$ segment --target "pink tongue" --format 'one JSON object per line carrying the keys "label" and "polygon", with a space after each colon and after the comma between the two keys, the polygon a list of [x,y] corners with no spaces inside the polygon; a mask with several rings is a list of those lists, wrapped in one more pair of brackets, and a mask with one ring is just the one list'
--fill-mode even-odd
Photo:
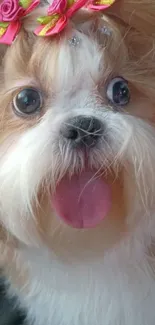
{"label": "pink tongue", "polygon": [[52,202],[58,216],[64,220],[68,224],[76,228],[88,228],[95,227],[106,216],[110,209],[111,205],[111,193],[109,185],[105,183],[102,178],[95,178],[94,172],[86,171],[79,175],[75,175],[70,179],[66,177],[59,183],[56,189],[56,192],[52,198]]}

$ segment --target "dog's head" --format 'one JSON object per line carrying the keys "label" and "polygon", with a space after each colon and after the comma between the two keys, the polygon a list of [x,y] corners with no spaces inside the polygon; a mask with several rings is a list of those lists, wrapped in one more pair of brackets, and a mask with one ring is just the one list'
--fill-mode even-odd
{"label": "dog's head", "polygon": [[[90,245],[104,241],[104,245],[113,245],[135,227],[139,225],[151,232],[152,220],[152,210],[155,203],[154,197],[155,183],[155,153],[154,149],[155,139],[154,121],[155,117],[155,71],[153,30],[155,26],[151,1],[145,0],[134,3],[131,1],[119,0],[103,15],[84,11],[78,12],[65,30],[58,36],[45,38],[34,36],[33,31],[37,12],[24,19],[23,27],[16,40],[11,46],[2,48],[0,122],[0,218],[3,225],[12,235],[28,244],[36,244],[40,237],[54,249],[67,245]],[[43,7],[39,9],[39,15],[44,11]]]}

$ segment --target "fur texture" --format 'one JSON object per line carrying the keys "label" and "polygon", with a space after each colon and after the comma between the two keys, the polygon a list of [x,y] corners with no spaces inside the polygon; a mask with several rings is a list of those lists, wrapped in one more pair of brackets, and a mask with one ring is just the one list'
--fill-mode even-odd
{"label": "fur texture", "polygon": [[[77,14],[64,32],[52,39],[35,37],[32,32],[36,16],[44,11],[43,7],[37,12],[24,20],[23,28],[13,46],[2,48],[1,72],[0,137],[0,211],[1,233],[1,265],[10,284],[10,295],[17,294],[22,305],[27,308],[29,324],[38,325],[154,325],[155,319],[154,303],[155,299],[155,263],[154,250],[155,228],[155,125],[155,31],[155,0],[118,0],[104,15],[92,14],[84,11]],[[89,230],[76,230],[62,223],[51,208],[50,192],[54,190],[58,182],[67,173],[71,176],[76,172],[80,172],[85,166],[84,154],[71,148],[68,142],[63,141],[60,131],[69,118],[83,115],[96,117],[103,122],[106,132],[106,140],[102,137],[98,145],[90,150],[87,164],[96,171],[96,177],[105,177],[112,190],[112,207],[110,213],[97,228]],[[40,90],[43,98],[43,107],[40,114],[28,118],[24,118],[16,114],[13,108],[13,99],[20,89],[28,86],[33,86]],[[112,78],[120,76],[128,81],[131,97],[129,105],[116,110],[107,99],[107,87]],[[80,46],[74,47],[70,46],[68,41],[74,34],[80,38]],[[105,34],[105,26],[109,32]]]}

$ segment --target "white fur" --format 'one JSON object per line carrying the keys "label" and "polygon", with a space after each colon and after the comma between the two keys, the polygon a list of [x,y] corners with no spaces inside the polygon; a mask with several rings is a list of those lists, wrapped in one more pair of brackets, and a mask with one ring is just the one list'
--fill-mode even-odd
{"label": "white fur", "polygon": [[141,229],[137,229],[133,235],[105,255],[94,256],[87,252],[85,259],[81,260],[62,261],[53,254],[49,255],[42,250],[37,252],[37,250],[24,252],[23,257],[31,263],[31,278],[28,287],[31,289],[28,295],[23,297],[22,292],[20,294],[20,298],[27,307],[29,312],[28,317],[30,324],[35,316],[34,325],[52,324],[73,325],[95,325],[110,325],[114,324],[133,325],[135,324],[140,325],[154,325],[154,304],[155,292],[154,273],[152,269],[154,266],[154,261],[149,260],[145,254],[145,244],[141,233]]}

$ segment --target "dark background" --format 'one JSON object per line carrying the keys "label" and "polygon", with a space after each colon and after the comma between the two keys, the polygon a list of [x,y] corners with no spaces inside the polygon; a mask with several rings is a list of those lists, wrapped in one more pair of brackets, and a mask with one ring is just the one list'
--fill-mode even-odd
{"label": "dark background", "polygon": [[5,283],[3,278],[0,278],[0,325],[25,325],[25,314],[18,306],[17,300],[14,298],[12,299],[8,297],[6,288]]}

